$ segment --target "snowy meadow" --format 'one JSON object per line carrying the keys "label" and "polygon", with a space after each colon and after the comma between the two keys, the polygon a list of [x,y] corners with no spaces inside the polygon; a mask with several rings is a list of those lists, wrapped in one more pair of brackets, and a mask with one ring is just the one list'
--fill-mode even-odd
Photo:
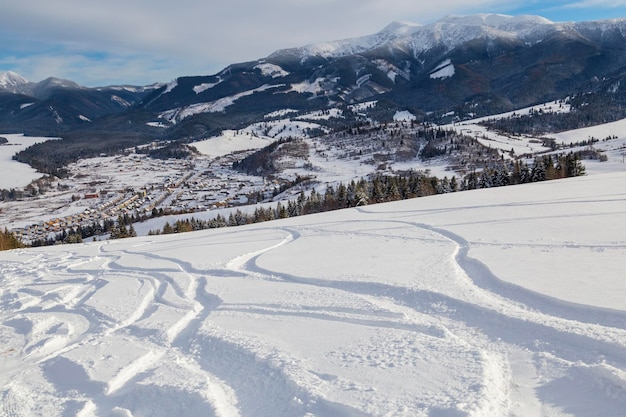
{"label": "snowy meadow", "polygon": [[7,144],[0,144],[0,169],[4,173],[0,178],[0,189],[8,189],[22,187],[28,185],[30,181],[40,178],[43,174],[40,173],[26,164],[15,161],[12,159],[14,155],[32,145],[49,140],[53,140],[56,138],[44,137],[28,137],[21,134],[0,134],[0,137],[7,139]]}
{"label": "snowy meadow", "polygon": [[0,253],[0,416],[208,416],[225,417],[486,416],[620,416],[626,408],[626,189],[626,173],[621,172],[509,187],[461,192],[230,228],[4,252]]}

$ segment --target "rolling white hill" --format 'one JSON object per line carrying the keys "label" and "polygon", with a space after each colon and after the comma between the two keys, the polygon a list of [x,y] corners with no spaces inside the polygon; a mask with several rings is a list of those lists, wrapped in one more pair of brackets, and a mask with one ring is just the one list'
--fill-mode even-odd
{"label": "rolling white hill", "polygon": [[0,416],[217,416],[221,417],[490,416],[619,416],[626,408],[626,289],[624,274],[626,254],[626,172],[517,186],[464,192],[351,209],[233,228],[4,252],[0,253]]}

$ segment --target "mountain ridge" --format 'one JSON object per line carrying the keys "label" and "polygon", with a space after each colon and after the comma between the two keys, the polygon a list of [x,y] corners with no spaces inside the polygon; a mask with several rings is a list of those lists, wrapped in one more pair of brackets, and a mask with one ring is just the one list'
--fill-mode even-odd
{"label": "mountain ridge", "polygon": [[[236,129],[265,120],[268,115],[288,109],[304,112],[372,102],[366,117],[382,122],[390,120],[396,111],[410,111],[418,122],[442,123],[502,112],[585,93],[608,95],[605,100],[626,105],[626,48],[626,19],[585,22],[554,22],[539,16],[513,16],[494,14],[480,14],[467,16],[447,16],[426,26],[405,22],[393,22],[374,34],[348,39],[318,43],[279,50],[261,59],[231,64],[216,74],[179,77],[169,83],[143,87],[110,87],[88,88],[50,81],[51,87],[44,101],[10,93],[0,94],[0,131],[24,131],[24,126],[51,134],[75,133],[94,138],[103,134],[138,135],[145,141],[157,139],[192,141],[216,134],[225,129]],[[358,122],[360,115],[352,115],[334,126],[346,128]],[[19,82],[17,75],[4,77],[6,87]]]}
{"label": "mountain ridge", "polygon": [[[212,103],[225,97],[233,98],[267,84],[284,84],[284,88],[273,93],[273,100],[266,102],[268,112],[287,105],[287,96],[298,89],[293,86],[307,84],[307,88],[300,88],[309,104],[315,101],[321,106],[337,103],[349,103],[383,98],[394,106],[408,108],[422,114],[437,112],[445,113],[457,107],[462,114],[475,113],[483,115],[565,97],[578,91],[588,90],[593,79],[603,80],[609,77],[620,77],[625,67],[626,19],[614,19],[609,21],[556,23],[539,16],[515,16],[484,14],[468,16],[449,16],[429,25],[417,25],[395,22],[373,35],[328,42],[323,42],[277,51],[264,58],[246,63],[233,64],[214,76],[198,77],[198,84],[211,85],[199,94],[182,93],[185,87],[189,91],[198,86],[184,86],[190,78],[178,78],[178,85],[144,102],[146,108],[153,106],[162,113],[168,107],[181,111],[188,105]],[[445,61],[450,67],[450,77],[439,77],[434,74]],[[272,64],[274,71],[271,78],[258,68]],[[264,102],[263,92],[255,91],[255,98]],[[226,113],[237,108],[236,99]],[[168,100],[168,95],[176,96],[176,100]]]}

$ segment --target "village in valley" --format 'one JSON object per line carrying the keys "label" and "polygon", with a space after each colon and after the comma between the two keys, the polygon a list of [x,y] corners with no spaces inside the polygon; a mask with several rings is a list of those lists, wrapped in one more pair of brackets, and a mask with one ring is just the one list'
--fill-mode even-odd
{"label": "village in valley", "polygon": [[132,154],[81,160],[67,168],[71,174],[67,179],[55,179],[38,188],[37,196],[26,193],[24,197],[15,201],[6,202],[0,216],[22,242],[27,243],[50,239],[58,234],[108,220],[114,221],[120,216],[130,216],[135,219],[144,219],[164,214],[185,213],[249,204],[251,197],[271,195],[278,182],[238,173],[231,169],[233,159],[237,154],[214,159],[199,156],[188,160],[173,159],[163,160],[150,158],[146,155],[131,153]]}

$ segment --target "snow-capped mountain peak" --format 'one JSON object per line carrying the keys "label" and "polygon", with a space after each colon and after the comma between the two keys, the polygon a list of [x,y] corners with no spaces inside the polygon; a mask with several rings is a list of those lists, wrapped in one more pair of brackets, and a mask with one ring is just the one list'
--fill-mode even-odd
{"label": "snow-capped mountain peak", "polygon": [[411,22],[403,21],[394,21],[388,25],[381,31],[378,33],[391,35],[396,36],[404,36],[409,35],[417,30],[418,30],[424,26],[422,25]]}
{"label": "snow-capped mountain peak", "polygon": [[424,47],[429,48],[432,44],[427,40],[434,40],[450,49],[473,39],[484,38],[504,38],[535,42],[541,39],[550,31],[558,30],[561,25],[539,16],[529,15],[513,16],[498,14],[478,14],[466,16],[449,15],[432,24],[425,26],[423,31],[416,33],[413,37],[413,48],[417,50],[423,49],[420,41],[424,43]]}
{"label": "snow-capped mountain peak", "polygon": [[16,73],[11,71],[0,73],[0,86],[14,86],[28,83],[28,80]]}
{"label": "snow-capped mountain peak", "polygon": [[69,80],[54,77],[50,77],[38,83],[42,87],[50,88],[54,87],[67,88],[82,88],[79,84]]}
{"label": "snow-capped mountain peak", "polygon": [[410,49],[416,54],[438,45],[442,45],[447,49],[453,48],[467,41],[482,37],[494,38],[501,37],[523,39],[530,38],[534,41],[541,37],[551,28],[556,30],[560,25],[542,17],[530,15],[514,16],[498,14],[478,14],[463,16],[450,15],[428,25],[421,25],[409,22],[393,22],[375,34],[349,39],[311,44],[306,46],[278,51],[268,58],[295,56],[301,59],[306,59],[312,57],[334,58],[371,51],[381,47],[393,45],[405,50]]}
{"label": "snow-capped mountain peak", "polygon": [[24,93],[25,87],[29,86],[31,83],[23,77],[17,73],[10,71],[0,73],[0,90],[4,90],[13,93]]}
{"label": "snow-capped mountain peak", "polygon": [[44,99],[48,98],[52,94],[54,94],[54,91],[60,89],[81,89],[82,87],[78,84],[74,82],[69,80],[61,79],[54,77],[50,77],[46,79],[35,84],[32,90],[32,95],[40,99]]}
{"label": "snow-capped mountain peak", "polygon": [[270,60],[274,58],[289,56],[295,56],[301,59],[305,59],[312,57],[322,57],[327,58],[344,56],[361,53],[372,50],[394,41],[400,38],[406,38],[417,31],[421,30],[424,26],[410,22],[402,22],[394,21],[375,34],[340,40],[321,42],[310,44],[302,47],[292,48],[277,51],[268,57]]}
{"label": "snow-capped mountain peak", "polygon": [[438,23],[445,23],[454,24],[462,26],[484,26],[512,31],[519,30],[529,27],[555,23],[541,16],[528,15],[513,16],[501,14],[476,14],[474,15],[449,15],[439,20]]}

